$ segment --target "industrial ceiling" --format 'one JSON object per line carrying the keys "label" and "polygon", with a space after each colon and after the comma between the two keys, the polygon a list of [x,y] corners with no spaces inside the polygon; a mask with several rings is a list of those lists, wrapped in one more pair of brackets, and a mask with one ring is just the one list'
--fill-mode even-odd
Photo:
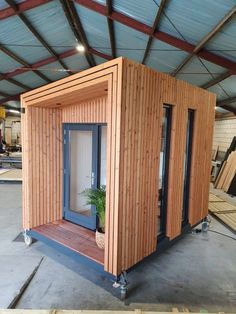
{"label": "industrial ceiling", "polygon": [[59,79],[119,56],[124,56],[144,64],[156,70],[164,72],[195,85],[205,88],[217,94],[217,106],[221,112],[231,111],[236,115],[236,0],[112,0],[28,0],[24,1],[0,0],[0,104],[6,104],[10,106],[19,106],[19,95],[26,91]]}

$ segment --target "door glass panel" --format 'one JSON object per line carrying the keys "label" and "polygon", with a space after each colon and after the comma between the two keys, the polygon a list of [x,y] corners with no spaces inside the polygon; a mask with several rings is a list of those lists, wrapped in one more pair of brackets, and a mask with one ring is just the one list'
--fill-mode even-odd
{"label": "door glass panel", "polygon": [[101,126],[101,140],[100,157],[100,185],[102,186],[106,186],[106,155],[107,137],[107,127],[105,126]]}
{"label": "door glass panel", "polygon": [[70,209],[79,213],[86,216],[91,216],[91,206],[85,205],[86,201],[85,197],[81,194],[86,188],[91,188],[92,170],[92,131],[84,131],[77,130],[73,131],[70,131]]}

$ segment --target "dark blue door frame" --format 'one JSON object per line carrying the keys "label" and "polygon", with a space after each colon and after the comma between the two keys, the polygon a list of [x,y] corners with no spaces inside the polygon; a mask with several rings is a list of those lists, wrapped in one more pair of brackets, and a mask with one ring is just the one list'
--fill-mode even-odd
{"label": "dark blue door frame", "polygon": [[71,150],[70,147],[70,131],[92,131],[92,168],[93,178],[91,178],[91,188],[97,188],[98,184],[98,138],[99,126],[94,124],[84,124],[64,123],[63,126],[63,169],[64,173],[63,178],[63,213],[64,219],[68,220],[92,230],[96,230],[96,216],[95,211],[96,211],[94,206],[91,207],[92,215],[90,216],[86,216],[79,213],[70,209],[70,175],[72,171],[70,161],[71,160],[70,155]]}

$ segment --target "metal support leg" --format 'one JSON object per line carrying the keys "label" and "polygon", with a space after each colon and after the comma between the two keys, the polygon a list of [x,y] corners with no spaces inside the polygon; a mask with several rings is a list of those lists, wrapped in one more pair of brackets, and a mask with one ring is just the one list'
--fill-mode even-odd
{"label": "metal support leg", "polygon": [[127,273],[125,271],[121,271],[123,272],[118,276],[117,280],[113,285],[113,287],[118,288],[119,286],[121,295],[121,300],[124,300],[126,297],[128,288],[126,287],[128,286]]}
{"label": "metal support leg", "polygon": [[32,237],[30,237],[27,233],[27,229],[25,229],[23,233],[24,237],[24,241],[27,246],[30,246],[31,245],[33,241]]}
{"label": "metal support leg", "polygon": [[208,216],[204,218],[202,222],[202,229],[201,227],[202,231],[203,232],[207,232],[209,230],[210,220],[208,217]]}

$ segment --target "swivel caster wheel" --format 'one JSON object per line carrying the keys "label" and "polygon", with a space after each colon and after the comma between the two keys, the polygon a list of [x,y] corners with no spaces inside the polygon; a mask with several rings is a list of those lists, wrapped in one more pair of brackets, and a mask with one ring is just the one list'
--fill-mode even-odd
{"label": "swivel caster wheel", "polygon": [[209,222],[206,220],[202,222],[202,227],[201,225],[202,232],[207,232],[209,229]]}
{"label": "swivel caster wheel", "polygon": [[33,240],[30,236],[25,233],[24,236],[24,241],[27,246],[30,246],[32,244]]}

